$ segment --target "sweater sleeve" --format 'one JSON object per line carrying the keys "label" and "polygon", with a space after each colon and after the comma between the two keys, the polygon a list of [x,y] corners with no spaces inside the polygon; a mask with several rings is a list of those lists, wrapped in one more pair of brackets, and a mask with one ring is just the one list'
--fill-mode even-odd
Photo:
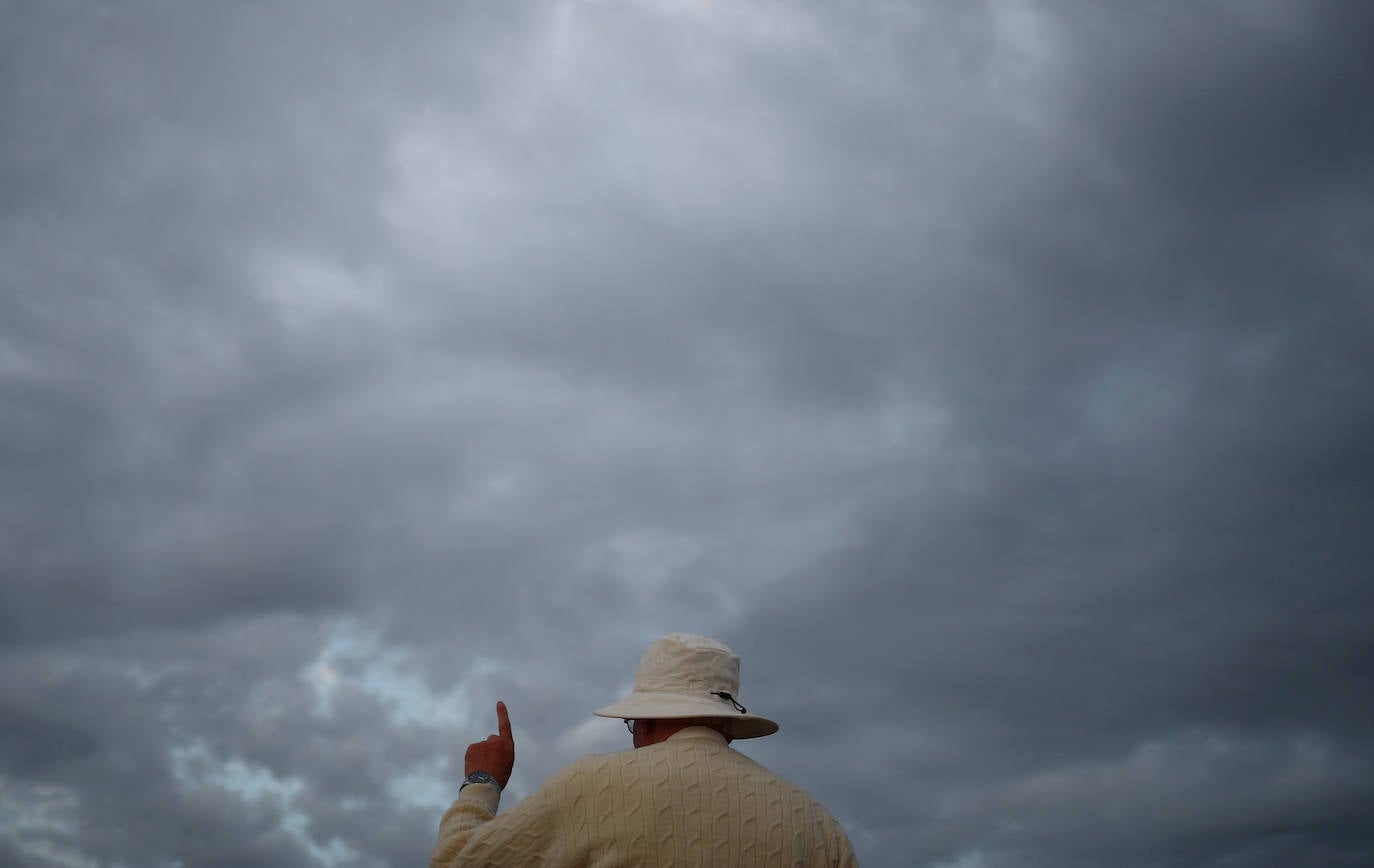
{"label": "sweater sleeve", "polygon": [[834,839],[832,845],[836,850],[833,863],[837,868],[858,868],[858,864],[850,842],[842,826],[832,820],[834,832]]}
{"label": "sweater sleeve", "polygon": [[430,868],[454,868],[491,865],[544,865],[557,864],[556,856],[560,845],[558,824],[555,819],[557,800],[547,786],[496,817],[500,796],[500,789],[492,784],[474,784],[465,787],[441,820],[437,845],[430,859]]}

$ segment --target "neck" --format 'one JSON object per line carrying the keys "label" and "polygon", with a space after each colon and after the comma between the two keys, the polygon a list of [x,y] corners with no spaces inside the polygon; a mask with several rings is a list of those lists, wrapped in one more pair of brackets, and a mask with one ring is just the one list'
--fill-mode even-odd
{"label": "neck", "polygon": [[728,744],[732,739],[715,721],[696,719],[642,719],[636,721],[634,743],[635,748],[645,747],[663,742],[678,732],[689,727],[706,727],[721,734]]}

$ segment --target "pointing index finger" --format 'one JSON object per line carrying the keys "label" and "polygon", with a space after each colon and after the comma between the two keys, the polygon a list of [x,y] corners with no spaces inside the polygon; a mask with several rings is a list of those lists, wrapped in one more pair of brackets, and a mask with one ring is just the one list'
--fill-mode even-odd
{"label": "pointing index finger", "polygon": [[498,701],[496,707],[498,722],[498,731],[502,739],[508,740],[513,742],[511,727],[507,709],[503,701]]}

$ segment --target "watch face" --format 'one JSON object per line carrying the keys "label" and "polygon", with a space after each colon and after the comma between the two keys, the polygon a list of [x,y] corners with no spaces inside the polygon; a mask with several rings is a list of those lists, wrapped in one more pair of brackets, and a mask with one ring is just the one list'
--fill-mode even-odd
{"label": "watch face", "polygon": [[495,779],[490,773],[483,771],[475,771],[467,776],[466,783],[479,783],[481,784],[494,783]]}

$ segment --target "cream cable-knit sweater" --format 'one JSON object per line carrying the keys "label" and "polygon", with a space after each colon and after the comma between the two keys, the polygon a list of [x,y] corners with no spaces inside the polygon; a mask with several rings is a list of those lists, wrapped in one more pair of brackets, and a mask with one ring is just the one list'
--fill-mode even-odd
{"label": "cream cable-knit sweater", "polygon": [[583,758],[552,776],[541,789],[497,818],[500,790],[494,785],[468,785],[441,820],[438,845],[430,861],[431,868],[451,866],[560,866],[564,868],[609,868],[691,866],[711,868],[773,868],[777,866],[858,868],[843,828],[809,794],[731,748],[720,734],[705,727],[688,727],[658,745]]}

